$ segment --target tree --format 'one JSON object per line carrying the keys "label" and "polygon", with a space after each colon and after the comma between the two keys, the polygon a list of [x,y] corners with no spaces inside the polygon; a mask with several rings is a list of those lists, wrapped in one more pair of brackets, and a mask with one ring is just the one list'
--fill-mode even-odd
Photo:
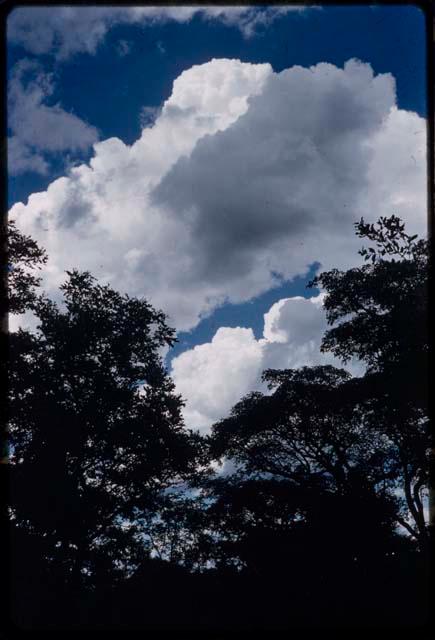
{"label": "tree", "polygon": [[12,219],[8,224],[8,301],[8,312],[14,314],[22,314],[31,309],[37,300],[37,290],[41,283],[41,279],[37,274],[47,262],[48,257],[44,249],[39,246],[32,238],[21,233]]}
{"label": "tree", "polygon": [[321,350],[331,352],[345,363],[355,356],[366,363],[368,373],[383,373],[385,385],[392,379],[390,386],[399,386],[400,396],[404,393],[419,407],[427,409],[428,380],[427,376],[429,347],[428,340],[428,242],[406,234],[404,223],[394,215],[389,218],[380,218],[377,224],[366,224],[363,219],[355,224],[357,236],[368,239],[374,245],[358,251],[367,263],[345,271],[333,270],[321,273],[309,283],[309,287],[322,287],[326,294],[323,303],[329,325],[335,325],[324,334]]}
{"label": "tree", "polygon": [[[47,256],[44,250],[38,246],[34,240],[20,232],[13,221],[9,221],[7,225],[1,225],[0,244],[6,249],[4,253],[5,263],[5,276],[2,280],[2,290],[0,300],[2,306],[1,315],[1,327],[2,353],[7,356],[9,352],[9,324],[8,320],[9,314],[21,314],[31,309],[32,305],[37,300],[37,289],[41,283],[37,273],[47,261]],[[6,426],[8,422],[8,384],[9,380],[6,367],[9,358],[4,356],[0,367],[2,384],[0,386],[3,391],[0,404],[1,420],[4,430],[1,435],[2,444],[1,461],[7,463],[8,454]]]}
{"label": "tree", "polygon": [[[17,596],[23,619],[35,625],[44,609],[54,625],[65,622],[73,588],[83,596],[83,623],[88,622],[89,609],[102,597],[95,620],[104,620],[107,606],[114,607],[114,621],[145,623],[144,597],[150,599],[156,625],[167,608],[183,619],[194,592],[211,606],[206,615],[213,617],[220,601],[243,623],[251,610],[266,625],[276,614],[286,626],[300,610],[304,624],[312,618],[312,609],[342,620],[342,609],[355,597],[363,603],[349,608],[349,620],[366,615],[367,590],[374,593],[372,608],[384,607],[384,577],[391,581],[388,592],[390,610],[406,609],[409,592],[400,580],[403,559],[420,576],[412,541],[396,534],[395,525],[400,521],[424,549],[426,538],[422,494],[427,483],[427,397],[426,380],[427,338],[425,334],[427,245],[405,234],[402,223],[394,217],[375,226],[359,222],[357,232],[378,246],[361,252],[367,264],[345,272],[334,270],[320,275],[312,282],[326,290],[325,306],[331,327],[322,344],[345,362],[356,355],[368,365],[362,378],[353,378],[344,369],[328,366],[263,372],[270,393],[252,393],[236,404],[229,416],[213,426],[211,437],[204,439],[184,428],[181,414],[182,402],[163,366],[159,350],[173,344],[175,336],[164,315],[145,301],[119,294],[107,285],[100,285],[88,272],[68,271],[60,305],[37,293],[37,271],[46,262],[45,252],[11,226],[10,310],[19,314],[30,309],[40,321],[35,333],[20,329],[10,335],[11,363],[9,398],[12,552]],[[224,457],[235,460],[237,471],[226,477],[207,476],[209,462]],[[197,622],[195,606],[184,620]],[[165,600],[168,582],[173,585],[169,603]],[[244,603],[240,615],[238,595],[243,591]],[[403,379],[404,371],[413,377],[411,385]],[[397,488],[403,488],[403,501],[396,497]],[[58,595],[64,587],[64,607]]]}
{"label": "tree", "polygon": [[154,513],[144,527],[153,556],[159,560],[182,566],[192,572],[204,570],[207,566],[210,555],[209,550],[214,541],[210,531],[208,530],[209,522],[207,511],[207,497],[201,493],[197,494],[193,492],[191,487],[185,487],[175,493],[168,493],[160,503],[158,513]]}
{"label": "tree", "polygon": [[[344,272],[334,270],[319,275],[309,286],[322,286],[326,292],[325,305],[329,324],[340,322],[326,333],[322,345],[324,351],[331,351],[345,362],[355,356],[367,364],[367,372],[360,378],[352,378],[346,371],[331,366],[305,367],[298,370],[268,370],[262,375],[272,394],[253,393],[242,399],[232,410],[230,416],[214,425],[210,441],[211,455],[218,460],[225,456],[235,461],[239,469],[237,476],[245,489],[247,482],[284,482],[291,493],[310,492],[325,504],[356,504],[365,526],[378,528],[388,513],[385,543],[392,532],[392,522],[401,523],[424,549],[428,545],[422,493],[427,485],[429,440],[427,430],[427,326],[427,243],[405,234],[403,223],[394,217],[378,221],[378,225],[366,225],[363,220],[356,225],[358,235],[370,239],[378,247],[360,250],[367,264]],[[222,488],[215,490],[216,505],[222,505],[222,497],[228,489],[226,485],[222,495]],[[361,551],[355,538],[352,543],[356,556]],[[407,384],[410,372],[415,384]],[[371,505],[363,514],[362,504]],[[258,520],[258,515],[250,517],[250,523]],[[238,513],[238,524],[245,527]],[[237,496],[244,495],[238,485]],[[404,497],[396,496],[399,489]]]}
{"label": "tree", "polygon": [[212,427],[211,454],[219,458],[225,454],[241,465],[247,475],[267,475],[287,480],[304,487],[320,485],[338,493],[344,494],[357,483],[382,490],[390,472],[388,468],[388,453],[385,449],[381,438],[375,438],[363,429],[361,407],[348,400],[347,391],[350,375],[346,371],[328,366],[304,367],[298,370],[266,370],[263,376],[273,394],[267,395],[257,392],[247,396],[234,407],[230,416]]}
{"label": "tree", "polygon": [[321,286],[326,293],[324,304],[329,325],[333,325],[324,335],[321,350],[331,352],[345,363],[355,356],[367,364],[367,372],[363,379],[353,385],[353,400],[360,404],[365,420],[367,432],[385,438],[390,444],[391,465],[395,465],[398,484],[402,490],[411,520],[400,519],[403,526],[425,547],[429,541],[423,506],[423,497],[428,485],[429,457],[430,443],[428,429],[428,359],[429,351],[428,328],[428,264],[429,254],[427,241],[406,234],[404,223],[395,216],[380,219],[376,224],[366,224],[363,219],[355,225],[358,237],[369,239],[373,246],[359,250],[366,264],[345,271],[333,270],[321,273],[308,286]]}
{"label": "tree", "polygon": [[394,498],[388,494],[390,478],[389,453],[382,440],[364,430],[361,409],[346,392],[351,374],[329,365],[295,370],[268,370],[262,375],[272,393],[268,395],[255,393],[243,398],[233,409],[230,416],[213,426],[210,445],[212,455],[218,458],[225,455],[237,463],[239,471],[231,477],[212,483],[209,496],[215,500],[209,512],[219,540],[214,549],[220,563],[228,562],[245,567],[276,582],[291,573],[298,590],[308,597],[319,582],[337,592],[340,584],[356,572],[381,561],[395,545],[394,527],[397,509]]}
{"label": "tree", "polygon": [[235,476],[215,479],[210,486],[210,494],[215,498],[208,508],[209,528],[215,533],[215,540],[209,553],[219,567],[232,566],[266,578],[291,573],[296,582],[300,583],[305,572],[316,573],[318,578],[327,579],[329,573],[344,569],[366,568],[380,561],[394,545],[394,531],[395,505],[385,497],[353,486],[345,495],[328,490],[326,486],[299,485],[285,479]]}
{"label": "tree", "polygon": [[94,577],[101,565],[115,573],[135,566],[139,551],[144,545],[140,514],[158,511],[159,502],[167,489],[193,472],[199,440],[184,428],[181,415],[182,400],[174,393],[174,385],[165,372],[158,350],[174,342],[174,331],[167,326],[164,314],[153,309],[148,302],[119,294],[108,286],[99,285],[89,273],[72,271],[61,289],[64,297],[63,308],[42,296],[32,299],[32,306],[40,324],[34,334],[20,330],[11,336],[12,364],[10,378],[11,501],[12,515],[16,527],[42,536],[51,543],[47,561],[63,565],[67,576],[75,583]]}

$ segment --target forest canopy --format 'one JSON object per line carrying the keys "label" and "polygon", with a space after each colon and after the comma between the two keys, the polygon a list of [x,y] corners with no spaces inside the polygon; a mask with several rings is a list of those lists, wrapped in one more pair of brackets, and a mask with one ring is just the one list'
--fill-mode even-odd
{"label": "forest canopy", "polygon": [[[429,545],[426,505],[429,482],[428,372],[428,241],[407,234],[404,223],[393,215],[370,225],[362,219],[354,227],[365,246],[360,250],[361,264],[345,271],[334,269],[319,274],[308,286],[322,291],[328,326],[320,348],[340,358],[343,368],[328,365],[263,371],[268,391],[247,394],[206,435],[187,429],[182,418],[183,403],[162,361],[162,349],[174,345],[177,336],[162,312],[143,299],[132,298],[96,281],[89,272],[69,271],[60,289],[61,303],[46,298],[38,275],[48,259],[43,249],[9,222],[9,313],[32,313],[38,322],[34,331],[21,328],[9,334],[10,360],[8,414],[11,550],[12,621],[21,627],[98,626],[170,627],[339,625],[351,622],[371,625],[421,622],[426,614],[425,570]],[[367,368],[358,378],[345,371],[350,358],[358,358]],[[224,461],[231,463],[228,473],[218,471]]]}

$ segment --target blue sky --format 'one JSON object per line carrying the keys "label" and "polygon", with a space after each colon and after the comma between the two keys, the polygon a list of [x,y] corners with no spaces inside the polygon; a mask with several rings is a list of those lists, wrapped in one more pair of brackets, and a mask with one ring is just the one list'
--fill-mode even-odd
{"label": "blue sky", "polygon": [[[424,228],[422,197],[417,186],[424,183],[426,86],[424,14],[414,6],[342,6],[281,13],[259,7],[217,16],[208,13],[138,16],[123,9],[85,15],[86,8],[76,7],[67,14],[56,8],[15,9],[8,22],[9,125],[9,202],[12,215],[46,247],[54,261],[46,285],[54,289],[70,259],[135,295],[145,295],[168,312],[179,332],[179,342],[166,360],[187,353],[172,371],[184,394],[191,397],[190,418],[197,427],[226,411],[232,398],[225,396],[206,417],[204,406],[227,375],[244,377],[239,392],[259,385],[235,360],[219,369],[215,363],[229,360],[229,344],[255,367],[300,365],[303,361],[287,354],[299,352],[309,365],[320,337],[304,335],[305,327],[325,327],[311,315],[319,306],[306,300],[320,293],[304,286],[319,266],[350,266],[352,223],[363,213],[399,213],[420,231]],[[165,144],[181,148],[170,164],[165,155]],[[143,174],[151,185],[143,197],[137,187]],[[103,209],[118,202],[118,211],[104,219]],[[264,122],[266,140],[279,140],[268,149],[259,133]],[[169,106],[161,119],[163,136],[159,138],[157,125],[165,101]],[[268,111],[284,122],[274,132]],[[184,140],[182,131],[195,126],[190,143]],[[132,225],[141,225],[142,218],[148,229],[132,234]],[[261,215],[252,210],[266,193]],[[294,182],[285,193],[285,170]],[[237,115],[224,110],[233,98]],[[203,122],[205,117],[221,122],[218,128]],[[208,389],[194,375],[214,381]],[[349,224],[344,233],[343,213],[347,207]],[[199,105],[201,91],[213,97]],[[280,149],[280,131],[290,141]],[[156,238],[154,247],[144,247],[149,237]],[[129,272],[117,271],[126,261]],[[136,144],[146,128],[143,145]],[[179,82],[179,94],[174,93],[174,81]],[[348,159],[353,144],[358,152]],[[293,217],[290,227],[282,216]],[[184,237],[183,219],[190,232]],[[334,212],[334,190],[339,217]],[[138,209],[142,196],[148,204]],[[200,114],[192,125],[191,113]],[[247,113],[240,105],[247,98]],[[313,81],[305,75],[310,67]]]}
{"label": "blue sky", "polygon": [[[255,63],[270,62],[276,72],[296,64],[308,66],[323,60],[338,65],[353,57],[369,62],[377,73],[391,72],[396,78],[398,105],[426,117],[425,21],[423,12],[415,6],[331,6],[303,15],[284,16],[254,37],[247,40],[237,27],[214,23],[205,24],[198,15],[188,24],[171,23],[160,25],[119,25],[110,30],[94,55],[79,53],[60,63],[53,54],[38,55],[45,69],[57,75],[56,89],[51,98],[52,103],[61,102],[81,118],[97,127],[103,139],[116,136],[131,145],[141,132],[141,110],[144,106],[159,107],[170,95],[173,81],[183,70],[216,57],[234,58]],[[53,167],[49,177],[31,173],[9,178],[9,204],[26,199],[31,192],[44,189],[54,177],[63,173],[63,163],[61,158]],[[7,66],[9,76],[17,61],[29,55],[24,46],[9,40]],[[119,42],[128,42],[128,54],[120,55]],[[90,150],[76,159],[84,159],[92,154]],[[114,77],[121,81],[114,86]]]}

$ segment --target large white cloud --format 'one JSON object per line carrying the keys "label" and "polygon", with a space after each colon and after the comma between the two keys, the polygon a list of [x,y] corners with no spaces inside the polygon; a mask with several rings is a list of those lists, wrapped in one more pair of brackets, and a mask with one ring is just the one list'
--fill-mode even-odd
{"label": "large white cloud", "polygon": [[425,121],[416,114],[397,109],[393,76],[386,74],[374,76],[370,65],[351,60],[343,69],[324,63],[309,68],[295,67],[276,74],[268,64],[258,65],[223,59],[195,66],[180,75],[153,126],[144,128],[140,139],[130,147],[115,137],[95,144],[91,162],[72,169],[69,175],[53,182],[46,191],[31,195],[27,204],[17,203],[10,212],[21,228],[45,246],[51,259],[44,280],[51,294],[62,279],[64,268],[88,268],[98,277],[131,294],[147,296],[153,304],[165,310],[179,331],[189,329],[221,302],[242,302],[269,289],[281,278],[290,278],[306,272],[310,264],[317,261],[324,267],[347,267],[358,261],[359,240],[353,234],[353,222],[362,215],[369,220],[394,213],[404,218],[412,232],[425,233],[426,217]]}
{"label": "large white cloud", "polygon": [[189,22],[196,14],[206,20],[214,20],[239,28],[246,38],[254,35],[259,28],[266,26],[287,12],[302,12],[315,7],[285,6],[274,7],[220,6],[126,7],[18,7],[12,11],[7,24],[7,34],[9,42],[20,45],[33,54],[55,54],[59,60],[64,60],[77,53],[93,54],[110,29],[119,24],[152,24],[173,21],[181,23]]}
{"label": "large white cloud", "polygon": [[[326,320],[321,302],[322,294],[314,298],[295,297],[282,299],[275,303],[264,316],[264,327],[263,338],[257,340],[251,329],[220,327],[210,343],[200,344],[172,359],[171,375],[178,391],[186,401],[183,413],[186,424],[191,428],[206,432],[214,422],[227,415],[234,404],[246,394],[255,390],[268,391],[261,379],[262,372],[269,368],[296,368],[321,364],[332,364],[339,367],[344,366],[330,354],[321,354],[320,343],[326,327]],[[364,368],[361,363],[354,361],[346,368],[354,374],[362,374]]]}

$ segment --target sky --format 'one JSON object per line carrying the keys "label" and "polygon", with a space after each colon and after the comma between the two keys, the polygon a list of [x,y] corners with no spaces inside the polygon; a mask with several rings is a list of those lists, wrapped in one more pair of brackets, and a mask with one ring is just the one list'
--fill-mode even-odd
{"label": "sky", "polygon": [[[333,268],[345,269],[360,263],[353,223],[362,217],[371,222],[383,215],[399,214],[412,233],[426,234],[426,110],[425,26],[423,13],[415,6],[273,6],[263,7],[25,7],[13,9],[7,21],[9,216],[48,251],[49,262],[44,272],[44,289],[56,300],[67,268],[89,269],[99,280],[131,295],[143,296],[168,315],[168,323],[177,329],[178,344],[163,356],[177,389],[185,399],[185,424],[204,433],[246,393],[263,389],[262,370],[339,362],[318,350],[326,325],[321,291],[305,287],[317,272]],[[363,371],[361,363],[351,362],[347,368],[355,375]],[[32,323],[30,317],[15,319],[15,326]]]}

